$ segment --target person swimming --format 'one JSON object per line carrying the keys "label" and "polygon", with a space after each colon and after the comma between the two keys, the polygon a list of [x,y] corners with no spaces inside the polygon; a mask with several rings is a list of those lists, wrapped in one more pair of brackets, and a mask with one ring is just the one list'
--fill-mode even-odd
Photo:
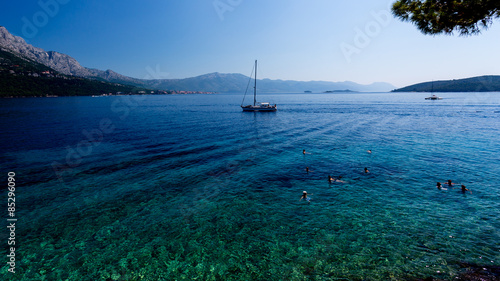
{"label": "person swimming", "polygon": [[447,180],[447,182],[445,184],[449,185],[450,187],[456,184],[454,182],[453,184],[451,180]]}
{"label": "person swimming", "polygon": [[448,189],[444,188],[443,188],[441,183],[439,182],[438,181],[436,187],[437,185],[437,189],[442,190],[440,189],[446,190]]}
{"label": "person swimming", "polygon": [[465,191],[469,191],[472,195],[472,191],[468,189],[467,189],[465,185],[461,185],[461,192],[465,194],[467,192]]}
{"label": "person swimming", "polygon": [[340,176],[337,178],[333,177],[330,175],[328,175],[328,179],[329,183],[335,182],[344,183],[346,183],[340,179],[342,179],[342,176]]}
{"label": "person swimming", "polygon": [[300,199],[299,200],[300,202],[303,198],[304,199],[309,202],[310,202],[311,198],[309,197],[307,197],[307,192],[305,191],[303,191],[303,193]]}
{"label": "person swimming", "polygon": [[366,166],[364,169],[364,173],[370,173],[368,169],[367,168]]}

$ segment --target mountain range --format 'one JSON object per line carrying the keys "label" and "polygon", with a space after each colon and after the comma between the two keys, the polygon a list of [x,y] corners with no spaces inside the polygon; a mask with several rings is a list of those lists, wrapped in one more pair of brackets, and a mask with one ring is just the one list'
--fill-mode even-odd
{"label": "mountain range", "polygon": [[129,85],[125,85],[67,75],[58,72],[47,66],[29,59],[4,50],[0,48],[0,97],[25,97],[60,96],[108,95],[110,93],[137,94],[145,92],[145,89]]}
{"label": "mountain range", "polygon": [[[106,71],[84,67],[75,59],[68,55],[53,51],[46,51],[26,43],[26,41],[20,37],[12,35],[5,27],[0,26],[0,50],[8,52],[21,58],[30,60],[37,63],[44,65],[57,72],[64,75],[121,84],[150,89],[161,90],[194,91],[217,92],[244,92],[249,78],[241,74],[236,74],[212,73],[190,78],[180,79],[141,79],[125,76],[110,70]],[[306,91],[319,92],[345,90],[367,92],[386,92],[394,89],[396,87],[388,83],[381,82],[364,85],[348,81],[343,82],[311,81],[306,82],[302,81],[260,79],[257,84],[260,92],[301,92]]]}

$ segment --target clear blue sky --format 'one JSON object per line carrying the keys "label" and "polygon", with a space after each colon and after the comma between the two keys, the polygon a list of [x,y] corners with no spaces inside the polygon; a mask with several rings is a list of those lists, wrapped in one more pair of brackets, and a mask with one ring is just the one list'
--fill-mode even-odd
{"label": "clear blue sky", "polygon": [[259,60],[259,78],[295,80],[353,81],[359,83],[388,82],[398,87],[425,81],[500,74],[500,21],[495,21],[491,28],[477,36],[465,37],[443,35],[434,37],[421,34],[412,24],[399,21],[389,14],[389,5],[394,1],[378,0],[336,1],[330,0],[148,0],[141,1],[119,0],[52,0],[30,1],[3,1],[0,13],[0,23],[15,35],[25,38],[27,42],[43,49],[57,51],[74,57],[84,66],[105,70],[110,69],[125,75],[140,78],[185,78],[213,72],[250,74],[254,58]]}

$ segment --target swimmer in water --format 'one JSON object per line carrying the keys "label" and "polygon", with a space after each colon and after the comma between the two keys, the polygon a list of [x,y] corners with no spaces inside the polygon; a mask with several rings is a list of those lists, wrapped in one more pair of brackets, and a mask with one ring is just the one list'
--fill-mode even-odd
{"label": "swimmer in water", "polygon": [[461,189],[462,193],[464,193],[465,195],[466,191],[469,191],[472,195],[472,191],[468,189],[467,189],[465,185],[461,185]]}
{"label": "swimmer in water", "polygon": [[456,184],[451,182],[453,181],[450,180],[446,180],[448,181],[444,184],[446,184],[451,187],[452,186]]}
{"label": "swimmer in water", "polygon": [[336,179],[335,177],[330,177],[332,176],[328,175],[328,179],[329,183],[335,182],[344,183],[345,183],[345,182],[341,180],[342,176],[340,176]]}
{"label": "swimmer in water", "polygon": [[371,150],[367,150],[367,151],[370,155],[372,152]]}
{"label": "swimmer in water", "polygon": [[439,182],[437,182],[437,189],[442,190],[440,189],[447,190],[446,188],[443,188],[441,183]]}
{"label": "swimmer in water", "polygon": [[367,168],[366,166],[364,169],[364,173],[370,173],[368,169]]}
{"label": "swimmer in water", "polygon": [[308,168],[310,167],[306,167],[305,171],[306,169],[306,173],[313,172]]}
{"label": "swimmer in water", "polygon": [[334,181],[341,183],[346,183],[340,179],[342,179],[342,176],[338,176],[338,178]]}
{"label": "swimmer in water", "polygon": [[307,197],[307,192],[305,191],[303,191],[303,193],[300,199],[299,200],[300,202],[303,198],[304,199],[309,202],[310,202],[311,198],[309,197]]}

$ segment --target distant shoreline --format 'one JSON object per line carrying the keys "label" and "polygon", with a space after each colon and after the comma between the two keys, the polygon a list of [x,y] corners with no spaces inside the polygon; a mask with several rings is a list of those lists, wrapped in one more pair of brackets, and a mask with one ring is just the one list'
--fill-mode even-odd
{"label": "distant shoreline", "polygon": [[115,93],[104,94],[74,95],[32,95],[28,96],[24,95],[20,96],[0,96],[0,98],[48,98],[69,97],[101,97],[124,96],[147,95],[159,95],[157,96],[164,95],[182,95],[203,94],[207,95],[212,94],[218,94],[218,92],[213,92],[191,91],[155,91],[155,93],[130,93],[126,94],[122,93],[119,94]]}
{"label": "distant shoreline", "polygon": [[437,92],[441,93],[446,92],[500,92],[500,76],[496,75],[491,75],[487,76],[482,76],[462,79],[446,80],[426,82],[416,84],[392,90],[392,92],[430,92],[428,93]]}
{"label": "distant shoreline", "polygon": [[[122,93],[118,94],[117,93],[111,94],[104,94],[72,95],[22,95],[18,96],[8,95],[0,95],[0,98],[6,99],[17,98],[47,98],[70,97],[104,97],[127,96],[135,96],[139,95],[154,96],[179,95],[204,95],[227,94],[238,94],[234,92],[222,92],[200,91],[155,91],[155,93],[131,93],[126,94]],[[338,91],[328,91],[315,93],[313,92],[268,92],[260,93],[265,95],[298,94],[321,94],[319,95],[327,94],[378,94],[385,93],[389,94],[420,93],[437,93],[438,91],[431,92],[423,91],[400,91],[374,92],[370,92],[348,91],[340,90]],[[500,93],[500,91],[442,91],[438,93]],[[156,93],[157,92],[163,92],[161,93]]]}

